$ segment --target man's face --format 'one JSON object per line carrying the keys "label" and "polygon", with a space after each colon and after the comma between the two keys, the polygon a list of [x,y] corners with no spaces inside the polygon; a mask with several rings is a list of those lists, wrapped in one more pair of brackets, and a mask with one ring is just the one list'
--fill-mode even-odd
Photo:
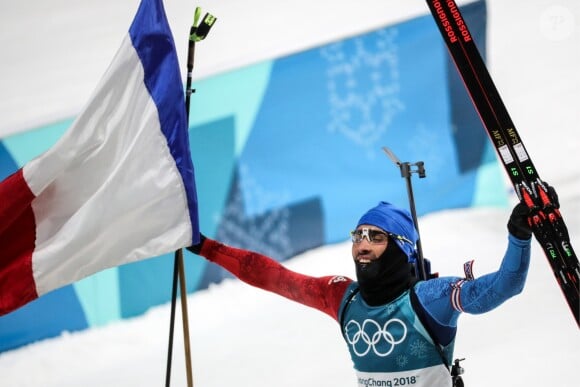
{"label": "man's face", "polygon": [[386,249],[388,242],[388,235],[381,229],[375,226],[362,224],[356,230],[352,232],[352,255],[354,260],[360,264],[367,264],[379,258]]}

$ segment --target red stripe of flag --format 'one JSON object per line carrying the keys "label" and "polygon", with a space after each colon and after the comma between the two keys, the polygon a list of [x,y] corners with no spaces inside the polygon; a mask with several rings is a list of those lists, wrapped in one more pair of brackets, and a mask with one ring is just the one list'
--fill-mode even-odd
{"label": "red stripe of flag", "polygon": [[0,315],[6,314],[38,297],[32,271],[32,254],[35,244],[35,222],[31,204],[35,197],[29,188],[20,169],[0,183],[0,238]]}

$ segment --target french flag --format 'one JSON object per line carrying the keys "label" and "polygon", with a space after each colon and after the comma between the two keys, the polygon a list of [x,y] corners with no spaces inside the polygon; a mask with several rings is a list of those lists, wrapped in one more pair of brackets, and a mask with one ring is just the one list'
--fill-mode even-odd
{"label": "french flag", "polygon": [[190,154],[183,87],[174,42],[161,0],[142,0],[134,20],[118,51],[88,103],[64,136],[51,148],[0,183],[0,315],[4,315],[53,290],[105,269],[171,252],[199,242],[199,226],[193,164]]}

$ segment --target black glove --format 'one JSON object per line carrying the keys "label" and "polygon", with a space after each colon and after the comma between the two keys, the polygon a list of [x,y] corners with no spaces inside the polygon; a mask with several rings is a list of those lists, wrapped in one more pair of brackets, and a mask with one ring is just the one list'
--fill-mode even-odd
{"label": "black glove", "polygon": [[531,227],[528,221],[528,218],[530,214],[530,211],[526,204],[520,201],[513,209],[507,224],[508,231],[514,236],[519,239],[524,240],[530,239],[532,235]]}
{"label": "black glove", "polygon": [[200,239],[199,243],[185,248],[187,249],[187,250],[197,255],[199,255],[200,252],[206,239],[206,237],[202,234],[200,232]]}
{"label": "black glove", "polygon": [[559,209],[560,207],[559,199],[557,194],[555,190],[552,186],[545,182],[544,183],[545,187],[546,186],[548,197],[549,197],[551,202],[556,209]]}

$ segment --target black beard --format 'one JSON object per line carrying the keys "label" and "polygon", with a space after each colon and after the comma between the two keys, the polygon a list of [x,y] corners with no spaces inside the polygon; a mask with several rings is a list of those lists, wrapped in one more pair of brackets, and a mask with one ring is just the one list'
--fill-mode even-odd
{"label": "black beard", "polygon": [[361,294],[366,303],[371,306],[376,306],[383,305],[399,297],[403,292],[411,287],[415,282],[412,273],[412,266],[408,261],[407,257],[396,244],[393,240],[389,239],[387,248],[379,258],[363,265],[355,260],[356,273]]}

